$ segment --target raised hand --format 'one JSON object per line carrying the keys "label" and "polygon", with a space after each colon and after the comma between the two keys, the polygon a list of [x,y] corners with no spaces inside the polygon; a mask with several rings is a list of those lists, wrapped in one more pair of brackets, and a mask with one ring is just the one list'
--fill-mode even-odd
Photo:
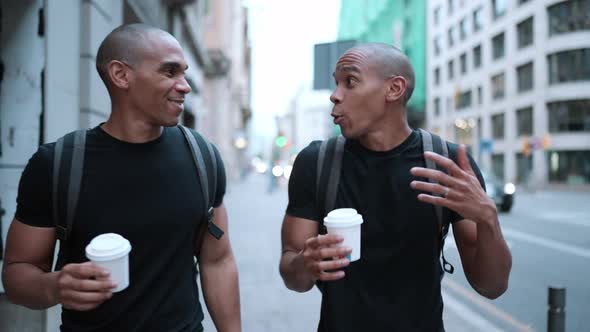
{"label": "raised hand", "polygon": [[418,195],[419,200],[425,202],[449,208],[455,211],[465,218],[477,222],[490,219],[493,215],[497,215],[496,207],[494,203],[486,194],[479,182],[470,164],[467,154],[465,145],[460,145],[458,151],[458,164],[447,158],[432,152],[424,152],[425,158],[432,160],[433,162],[447,170],[448,174],[443,172],[422,167],[415,167],[411,169],[411,173],[415,176],[422,177],[434,180],[439,183],[433,183],[415,180],[410,183],[412,188],[426,192]]}
{"label": "raised hand", "polygon": [[85,311],[94,309],[104,302],[112,297],[112,290],[117,286],[109,277],[109,272],[89,262],[79,264],[66,264],[59,273],[57,280],[56,296],[64,308],[81,311]]}

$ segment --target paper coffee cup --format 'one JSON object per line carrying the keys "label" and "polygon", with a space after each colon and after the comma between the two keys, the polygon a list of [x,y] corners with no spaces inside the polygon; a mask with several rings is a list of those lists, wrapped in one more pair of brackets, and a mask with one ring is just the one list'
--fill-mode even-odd
{"label": "paper coffee cup", "polygon": [[110,271],[110,278],[118,285],[112,292],[118,292],[127,288],[129,284],[129,253],[131,250],[130,242],[119,234],[111,233],[107,233],[96,236],[85,248],[87,258],[97,265]]}
{"label": "paper coffee cup", "polygon": [[351,261],[355,261],[360,258],[361,250],[361,225],[363,222],[362,216],[354,209],[350,208],[333,209],[324,219],[324,225],[326,226],[328,234],[337,234],[343,237],[343,241],[337,245],[338,247],[342,246],[352,248],[352,252],[346,257]]}

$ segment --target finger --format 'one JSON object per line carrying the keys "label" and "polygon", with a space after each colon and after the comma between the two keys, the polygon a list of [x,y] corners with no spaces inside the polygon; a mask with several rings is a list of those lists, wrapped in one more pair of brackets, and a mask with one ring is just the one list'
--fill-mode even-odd
{"label": "finger", "polygon": [[94,305],[96,306],[111,298],[113,294],[112,292],[81,292],[73,290],[63,290],[61,294],[62,294],[62,301],[70,305]]}
{"label": "finger", "polygon": [[459,146],[458,153],[458,159],[459,167],[463,170],[470,173],[473,173],[473,169],[472,169],[467,153],[466,145],[462,144]]}
{"label": "finger", "polygon": [[454,201],[440,197],[426,194],[418,194],[418,199],[423,202],[444,207],[446,207],[452,210],[456,211],[457,206],[455,205]]}
{"label": "finger", "polygon": [[345,272],[343,271],[337,271],[333,272],[322,272],[319,277],[318,279],[322,281],[332,281],[341,279],[345,276]]}
{"label": "finger", "polygon": [[458,180],[445,173],[441,171],[427,168],[419,167],[414,167],[410,170],[412,175],[419,177],[430,179],[442,184],[448,187],[454,187],[458,185]]}
{"label": "finger", "polygon": [[441,167],[445,169],[450,173],[448,174],[461,174],[461,168],[452,160],[448,158],[433,152],[427,151],[429,152],[424,152],[424,154],[425,158],[431,160],[436,164]]}
{"label": "finger", "polygon": [[437,194],[446,198],[448,198],[450,193],[453,192],[449,189],[449,190],[445,196],[445,188],[449,188],[439,184],[438,184],[421,181],[412,181],[410,184],[412,188],[418,190]]}
{"label": "finger", "polygon": [[318,246],[321,247],[325,247],[340,243],[343,241],[343,237],[341,235],[335,234],[327,234],[325,235],[319,236],[317,239]]}
{"label": "finger", "polygon": [[79,279],[100,278],[106,278],[110,276],[110,272],[103,268],[99,267],[94,264],[90,262],[79,264],[69,264],[63,267],[63,271]]}
{"label": "finger", "polygon": [[347,256],[352,252],[352,248],[346,247],[325,247],[327,248],[322,248],[318,251],[320,260],[336,257],[343,257]]}
{"label": "finger", "polygon": [[323,272],[327,271],[334,272],[336,271],[329,271],[332,270],[339,270],[349,265],[350,265],[350,260],[346,258],[341,258],[343,259],[336,259],[332,260],[322,261],[318,263],[317,264],[319,271]]}
{"label": "finger", "polygon": [[96,280],[92,279],[76,279],[72,278],[69,283],[68,288],[74,290],[86,292],[103,292],[110,291],[117,287],[116,283],[109,279],[100,279]]}

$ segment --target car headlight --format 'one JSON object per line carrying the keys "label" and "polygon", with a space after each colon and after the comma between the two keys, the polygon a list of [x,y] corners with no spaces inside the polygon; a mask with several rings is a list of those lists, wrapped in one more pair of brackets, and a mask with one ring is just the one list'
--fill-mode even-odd
{"label": "car headlight", "polygon": [[504,193],[510,195],[514,194],[516,189],[514,184],[512,183],[506,183],[504,186]]}

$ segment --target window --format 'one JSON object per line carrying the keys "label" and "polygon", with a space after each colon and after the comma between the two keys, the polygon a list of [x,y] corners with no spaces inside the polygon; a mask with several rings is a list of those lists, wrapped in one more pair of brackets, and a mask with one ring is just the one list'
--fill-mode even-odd
{"label": "window", "polygon": [[505,52],[504,45],[504,33],[500,33],[492,38],[492,48],[493,46],[492,54],[492,58],[495,60],[503,57]]}
{"label": "window", "polygon": [[483,102],[483,97],[482,88],[483,87],[479,86],[477,88],[478,103],[480,106]]}
{"label": "window", "polygon": [[505,94],[505,86],[504,73],[502,73],[492,77],[492,99],[495,99],[494,100],[503,98]]}
{"label": "window", "polygon": [[518,92],[523,92],[531,90],[533,87],[533,62],[528,63],[521,66],[517,67],[517,88]]}
{"label": "window", "polygon": [[441,98],[438,97],[434,98],[434,112],[435,116],[439,116],[440,114],[440,99]]}
{"label": "window", "polygon": [[474,68],[478,68],[481,67],[482,60],[482,56],[481,45],[477,45],[473,50],[473,64]]}
{"label": "window", "polygon": [[455,5],[455,1],[453,0],[449,0],[447,1],[448,7],[448,14],[451,15],[453,13]]}
{"label": "window", "polygon": [[492,121],[492,137],[495,139],[503,139],[504,137],[504,114],[502,113],[500,114],[492,115],[491,119]]}
{"label": "window", "polygon": [[502,16],[506,13],[506,0],[492,0],[492,8],[493,12],[492,13],[493,19],[496,19]]}
{"label": "window", "polygon": [[447,113],[451,113],[452,111],[452,101],[450,97],[447,97],[446,104],[447,102]]}
{"label": "window", "polygon": [[456,103],[456,108],[458,109],[462,109],[466,108],[471,107],[472,101],[472,95],[471,90],[466,90],[468,91],[460,92],[458,95]]}
{"label": "window", "polygon": [[434,15],[433,13],[434,19],[434,25],[437,26],[438,26],[440,21],[440,17],[441,7],[439,6],[434,9]]}
{"label": "window", "polygon": [[454,39],[455,31],[454,27],[450,27],[448,30],[447,35],[448,42],[448,46],[451,47],[454,45]]}
{"label": "window", "polygon": [[440,69],[438,66],[434,71],[434,82],[435,86],[438,86],[440,83]]}
{"label": "window", "polygon": [[516,156],[517,171],[516,182],[521,184],[529,182],[529,177],[532,172],[533,165],[532,160],[532,155],[530,154],[526,155],[522,153],[517,153]]}
{"label": "window", "polygon": [[590,150],[575,150],[573,151],[551,151],[548,155],[547,163],[549,171],[549,180],[553,182],[565,182],[571,184],[586,184],[590,183]]}
{"label": "window", "polygon": [[563,1],[551,6],[547,8],[548,13],[549,31],[549,36],[582,30],[590,30],[590,1],[586,0],[571,0],[569,1]]}
{"label": "window", "polygon": [[440,36],[436,36],[434,40],[434,51],[435,55],[439,55],[441,50],[441,44],[440,46],[441,41],[440,40]]}
{"label": "window", "polygon": [[582,99],[580,100],[573,100],[548,103],[547,106],[549,114],[549,131],[554,133],[561,132],[586,132],[590,131],[590,99]]}
{"label": "window", "polygon": [[549,83],[552,84],[566,82],[586,80],[590,80],[590,48],[582,49],[564,51],[548,55]]}
{"label": "window", "polygon": [[409,18],[405,18],[403,22],[403,28],[402,30],[404,35],[410,35],[411,33],[411,23]]}
{"label": "window", "polygon": [[531,16],[523,21],[517,25],[517,40],[518,48],[522,48],[533,44],[533,40],[534,36],[533,31],[533,17]]}
{"label": "window", "polygon": [[460,32],[460,40],[465,40],[468,32],[467,31],[467,19],[465,18],[463,18],[460,22],[459,28]]}
{"label": "window", "polygon": [[465,74],[467,71],[467,58],[466,53],[462,53],[460,57],[460,68],[461,74]]}
{"label": "window", "polygon": [[492,171],[495,176],[499,179],[503,181],[504,179],[504,154],[500,153],[498,154],[492,154],[491,158],[492,164]]}
{"label": "window", "polygon": [[530,136],[533,132],[533,110],[532,105],[531,107],[527,107],[516,110],[517,126],[517,135],[520,136],[526,135]]}
{"label": "window", "polygon": [[454,78],[454,62],[453,60],[449,60],[448,63],[448,79],[451,80]]}
{"label": "window", "polygon": [[473,13],[473,31],[476,32],[482,29],[483,23],[482,8],[477,8]]}
{"label": "window", "polygon": [[521,5],[526,3],[530,1],[531,0],[518,0],[518,4]]}

